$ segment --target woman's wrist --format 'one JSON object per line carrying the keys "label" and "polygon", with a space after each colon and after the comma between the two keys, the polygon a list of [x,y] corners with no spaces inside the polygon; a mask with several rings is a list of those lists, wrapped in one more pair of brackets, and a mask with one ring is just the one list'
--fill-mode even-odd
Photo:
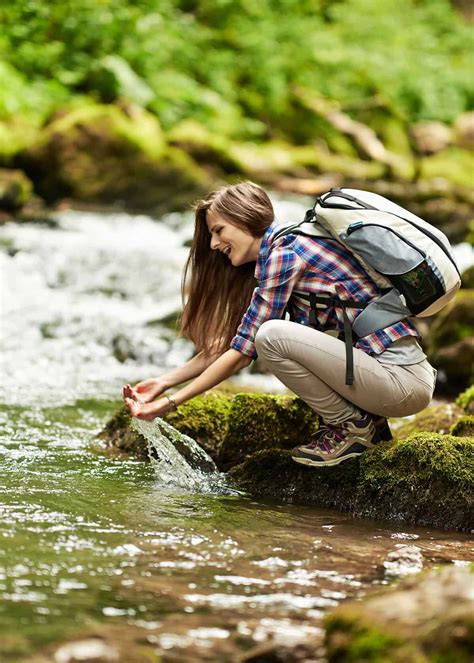
{"label": "woman's wrist", "polygon": [[172,396],[166,396],[165,394],[164,398],[167,400],[168,404],[168,412],[174,412],[178,409],[178,405],[175,400],[176,399]]}

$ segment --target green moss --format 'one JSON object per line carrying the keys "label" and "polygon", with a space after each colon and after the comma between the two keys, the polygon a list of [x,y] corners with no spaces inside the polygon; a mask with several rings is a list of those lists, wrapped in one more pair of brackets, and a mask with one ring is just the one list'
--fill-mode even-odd
{"label": "green moss", "polygon": [[180,406],[177,411],[166,416],[166,420],[181,432],[194,438],[214,459],[224,440],[228,429],[229,414],[231,406],[231,399],[227,394],[209,392],[205,395],[194,398]]}
{"label": "green moss", "polygon": [[474,436],[474,415],[467,415],[462,417],[451,427],[450,432],[451,435],[459,437],[465,437]]}
{"label": "green moss", "polygon": [[456,400],[456,404],[460,407],[466,412],[469,413],[474,412],[474,385],[472,385],[459,395]]}
{"label": "green moss", "polygon": [[148,457],[147,444],[145,439],[131,427],[131,415],[126,405],[122,405],[116,411],[103,429],[97,437],[101,440],[105,442],[106,448],[132,454],[144,459]]}
{"label": "green moss", "polygon": [[169,142],[183,150],[199,163],[207,165],[212,169],[216,169],[224,173],[242,173],[242,165],[232,154],[230,141],[221,135],[210,131],[197,121],[189,119],[181,122],[168,133],[167,137]]}
{"label": "green moss", "polygon": [[255,453],[230,471],[230,475],[239,487],[255,495],[270,497],[293,502],[307,503],[338,508],[358,516],[425,524],[455,529],[468,530],[473,527],[472,518],[474,487],[474,438],[446,436],[433,433],[420,433],[405,440],[382,443],[364,453],[360,457],[330,468],[316,468],[295,464],[287,450],[271,449]]}
{"label": "green moss", "polygon": [[434,480],[444,480],[450,485],[456,485],[461,488],[474,487],[474,439],[429,433],[419,433],[393,444],[387,443],[379,445],[361,457],[361,480],[366,488],[372,487],[380,491],[402,485],[413,491]]}
{"label": "green moss", "polygon": [[36,144],[17,156],[17,161],[32,178],[39,193],[49,202],[65,196],[84,201],[109,204],[120,203],[134,209],[152,209],[157,212],[180,208],[192,198],[203,193],[209,186],[209,178],[186,153],[167,145],[159,124],[156,118],[137,106],[129,105],[123,107],[92,104],[66,110],[46,126]]}
{"label": "green moss", "polygon": [[431,406],[426,408],[397,428],[393,427],[394,431],[394,436],[398,439],[403,439],[417,432],[434,432],[443,434],[447,434],[450,430],[451,426],[461,417],[462,411],[459,407],[452,403],[446,403],[441,405]]}
{"label": "green moss", "polygon": [[68,134],[75,131],[79,127],[89,126],[91,131],[95,127],[104,132],[110,131],[138,148],[152,158],[159,158],[166,152],[166,144],[164,136],[158,121],[155,117],[137,106],[129,105],[128,114],[118,107],[111,104],[107,105],[89,103],[70,110],[66,109],[58,114],[58,118],[47,126],[42,135],[40,142],[46,143],[57,134]]}
{"label": "green moss", "polygon": [[474,154],[470,151],[455,147],[450,147],[434,155],[420,160],[422,177],[425,179],[440,178],[446,179],[458,185],[472,188],[472,174],[474,171]]}
{"label": "green moss", "polygon": [[291,448],[308,440],[317,428],[318,422],[318,417],[301,399],[291,396],[275,396],[264,394],[241,394],[234,396],[229,413],[229,427],[227,435],[221,446],[218,460],[221,466],[226,468],[241,462],[252,453],[259,450],[275,447],[286,448]]}
{"label": "green moss", "polygon": [[369,623],[362,621],[357,610],[353,609],[338,613],[329,614],[325,620],[326,632],[326,647],[329,662],[337,661],[341,663],[359,663],[363,661],[369,663],[387,663],[395,660],[389,656],[402,645],[403,641],[385,632]]}
{"label": "green moss", "polygon": [[[380,443],[360,456],[333,467],[314,468],[294,463],[288,449],[305,442],[317,428],[318,420],[314,412],[296,397],[246,393],[234,395],[209,393],[180,406],[177,412],[168,414],[167,420],[180,431],[194,438],[216,461],[220,469],[230,469],[229,478],[239,488],[255,495],[295,502],[335,507],[362,517],[380,518],[464,530],[471,529],[474,489],[474,437],[443,435],[432,432],[419,432],[399,441]],[[123,406],[115,414],[101,435],[109,447],[146,457],[146,443],[130,426],[130,414]]]}
{"label": "green moss", "polygon": [[467,569],[456,569],[451,566],[440,570],[432,570],[404,580],[396,587],[377,589],[361,600],[344,603],[328,614],[325,619],[327,656],[329,663],[360,663],[364,662],[391,663],[470,663],[474,637],[474,622],[470,592],[472,577]]}

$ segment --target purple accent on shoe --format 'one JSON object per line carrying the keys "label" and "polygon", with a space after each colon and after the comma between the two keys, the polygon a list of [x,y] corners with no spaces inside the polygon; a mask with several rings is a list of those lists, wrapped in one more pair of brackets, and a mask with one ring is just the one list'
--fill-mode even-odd
{"label": "purple accent on shoe", "polygon": [[336,425],[327,423],[322,425],[319,430],[315,433],[314,438],[308,445],[298,447],[292,451],[292,458],[299,463],[318,466],[334,465],[348,458],[357,456],[367,449],[373,446],[376,441],[376,431],[372,416],[368,414],[362,417],[349,419]]}

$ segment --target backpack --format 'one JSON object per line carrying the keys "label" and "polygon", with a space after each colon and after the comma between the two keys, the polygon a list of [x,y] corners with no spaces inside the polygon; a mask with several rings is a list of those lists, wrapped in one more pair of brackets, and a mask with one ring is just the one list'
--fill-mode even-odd
{"label": "backpack", "polygon": [[[454,260],[448,239],[441,231],[419,217],[380,195],[357,189],[333,189],[317,198],[313,207],[307,211],[302,222],[286,227],[276,233],[272,241],[288,233],[335,239],[342,243],[359,261],[367,272],[383,292],[381,297],[365,304],[351,300],[341,300],[335,297],[320,297],[312,293],[296,293],[309,301],[311,309],[310,324],[316,320],[315,310],[318,304],[342,308],[344,320],[344,338],[346,346],[346,384],[353,384],[352,342],[354,336],[360,338],[411,316],[426,317],[438,312],[453,299],[461,284],[460,273]],[[351,325],[345,308],[357,308],[362,310]]]}

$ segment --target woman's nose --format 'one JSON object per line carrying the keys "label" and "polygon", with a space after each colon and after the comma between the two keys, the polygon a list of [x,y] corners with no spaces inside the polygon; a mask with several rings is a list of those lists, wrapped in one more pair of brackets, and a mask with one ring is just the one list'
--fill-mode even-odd
{"label": "woman's nose", "polygon": [[211,236],[210,246],[212,250],[217,249],[217,248],[219,244],[219,239],[216,237]]}

